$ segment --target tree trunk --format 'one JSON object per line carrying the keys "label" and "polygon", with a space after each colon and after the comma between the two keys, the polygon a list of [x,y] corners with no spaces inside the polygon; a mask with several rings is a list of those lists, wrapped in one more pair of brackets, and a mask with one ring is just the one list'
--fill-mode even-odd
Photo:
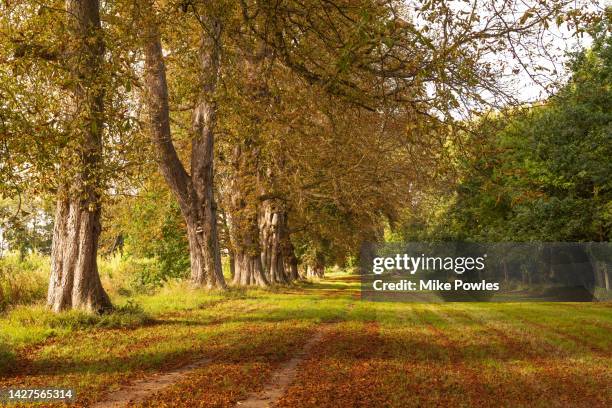
{"label": "tree trunk", "polygon": [[110,300],[103,288],[99,277],[97,265],[97,248],[100,231],[100,210],[99,206],[93,210],[84,206],[80,199],[58,199],[55,217],[55,222],[53,235],[51,275],[48,294],[48,305],[56,312],[72,308],[82,309],[94,312],[101,313],[112,308]]}
{"label": "tree trunk", "polygon": [[284,213],[275,210],[269,200],[263,203],[259,224],[260,228],[262,250],[261,254],[262,262],[268,280],[273,283],[287,283],[288,281],[284,268],[285,264],[282,249],[282,237],[281,226],[284,222]]}
{"label": "tree trunk", "polygon": [[233,280],[235,273],[235,265],[234,252],[232,248],[231,237],[231,232],[227,213],[223,207],[219,207],[220,224],[219,237],[220,247],[224,249],[229,259],[229,267],[231,279]]}
{"label": "tree trunk", "polygon": [[192,280],[197,284],[203,284],[207,281],[202,271],[210,271],[210,278],[212,286],[225,286],[222,270],[217,224],[217,209],[214,197],[214,145],[217,111],[217,106],[214,100],[217,85],[220,75],[220,48],[221,24],[215,20],[211,20],[210,36],[203,30],[201,34],[201,40],[199,53],[200,61],[200,74],[202,78],[208,78],[202,84],[197,104],[193,113],[193,133],[191,159],[191,176],[196,196],[197,207],[200,213],[203,249],[201,262],[204,264],[196,271],[192,270]]}
{"label": "tree trunk", "polygon": [[[229,212],[231,219],[231,227],[232,247],[235,266],[234,285],[256,285],[264,287],[268,285],[268,280],[265,276],[261,261],[261,247],[259,237],[257,194],[257,169],[255,163],[256,152],[251,148],[238,145],[234,147],[232,163],[233,173],[230,188],[230,199]],[[248,145],[248,140],[243,143]]]}
{"label": "tree trunk", "polygon": [[100,201],[101,182],[99,177],[102,160],[102,143],[104,100],[104,87],[100,82],[104,51],[99,12],[99,2],[95,0],[71,0],[66,3],[68,19],[67,25],[72,38],[66,63],[74,80],[72,92],[74,100],[76,126],[73,130],[78,150],[75,162],[65,163],[63,167],[75,175],[59,188],[53,236],[51,270],[47,304],[56,312],[72,308],[77,308],[100,313],[112,308],[110,300],[102,287],[97,268],[97,253],[98,241],[101,230],[100,221],[101,210]]}
{"label": "tree trunk", "polygon": [[317,251],[315,255],[315,260],[314,258],[313,263],[308,265],[307,270],[307,278],[323,278],[324,276],[325,265],[324,261],[324,257],[321,253]]}
{"label": "tree trunk", "polygon": [[314,265],[308,265],[307,270],[307,277],[310,278],[323,278],[324,276],[324,266],[320,264],[316,264]]}
{"label": "tree trunk", "polygon": [[267,281],[264,274],[259,254],[249,254],[238,249],[234,255],[235,259],[235,273],[233,282],[235,285],[244,286],[254,285],[264,287],[268,285]]}
{"label": "tree trunk", "polygon": [[259,224],[260,228],[262,251],[262,263],[269,281],[276,283],[288,283],[298,278],[297,271],[297,259],[294,253],[294,249],[290,239],[288,224],[288,217],[287,212],[282,204],[277,203],[272,200],[267,200],[263,203]]}
{"label": "tree trunk", "polygon": [[286,246],[285,265],[285,270],[288,271],[289,280],[293,282],[300,278],[298,268],[298,260],[295,254],[295,250],[293,245],[289,239]]}
{"label": "tree trunk", "polygon": [[235,258],[234,254],[232,250],[230,250],[229,253],[229,263],[230,273],[232,280],[233,280],[236,274],[235,262]]}
{"label": "tree trunk", "polygon": [[[192,282],[197,285],[205,285],[210,288],[226,288],[222,272],[216,224],[216,210],[213,194],[213,150],[216,107],[206,99],[212,96],[207,93],[216,86],[217,75],[213,75],[214,85],[204,86],[194,113],[194,138],[192,146],[192,176],[188,174],[179,158],[172,141],[170,125],[166,71],[161,47],[159,30],[151,8],[151,3],[146,3],[149,13],[147,21],[143,21],[146,77],[145,83],[148,96],[151,131],[151,139],[159,157],[159,169],[177,200],[187,226],[187,233],[190,247],[191,275]],[[216,61],[218,67],[218,49],[206,57]]]}

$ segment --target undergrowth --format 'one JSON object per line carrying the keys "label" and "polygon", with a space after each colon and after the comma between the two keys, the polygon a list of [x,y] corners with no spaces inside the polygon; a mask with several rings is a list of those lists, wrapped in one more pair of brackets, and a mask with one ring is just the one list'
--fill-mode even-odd
{"label": "undergrowth", "polygon": [[22,259],[17,253],[11,253],[6,256],[0,258],[0,313],[9,307],[15,305],[21,305],[34,303],[45,299],[47,290],[49,269],[49,258],[45,256],[34,253],[29,255]]}

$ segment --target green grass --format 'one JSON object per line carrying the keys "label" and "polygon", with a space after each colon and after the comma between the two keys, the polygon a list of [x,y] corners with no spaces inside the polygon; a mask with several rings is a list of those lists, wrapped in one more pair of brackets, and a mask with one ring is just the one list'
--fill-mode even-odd
{"label": "green grass", "polygon": [[141,405],[154,407],[172,402],[172,406],[232,406],[250,392],[261,389],[275,368],[303,346],[318,328],[325,327],[324,340],[315,347],[314,354],[299,367],[298,380],[278,404],[288,407],[389,406],[607,406],[612,400],[608,385],[612,381],[611,360],[612,306],[608,303],[533,303],[515,304],[493,303],[462,303],[436,304],[364,302],[359,299],[359,281],[349,275],[337,273],[319,282],[261,290],[232,289],[226,292],[206,292],[182,283],[171,283],[154,295],[113,295],[118,313],[97,317],[73,311],[54,315],[40,307],[18,307],[0,319],[0,388],[15,386],[68,386],[76,388],[80,405],[100,400],[122,384],[207,357],[211,363],[189,375],[187,379],[152,397]]}

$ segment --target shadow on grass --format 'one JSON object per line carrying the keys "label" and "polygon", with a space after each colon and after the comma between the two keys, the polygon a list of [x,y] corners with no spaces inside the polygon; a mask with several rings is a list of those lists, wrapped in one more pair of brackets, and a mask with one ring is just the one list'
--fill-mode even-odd
{"label": "shadow on grass", "polygon": [[6,372],[15,365],[16,360],[16,356],[9,346],[0,341],[0,373]]}
{"label": "shadow on grass", "polygon": [[[21,370],[9,370],[4,377],[31,375],[41,376],[52,375],[61,377],[82,374],[90,375],[119,374],[138,371],[150,374],[162,371],[169,371],[189,364],[202,359],[227,363],[271,361],[276,362],[286,360],[302,345],[298,344],[310,336],[311,328],[288,326],[275,328],[269,327],[250,330],[241,325],[230,330],[222,331],[203,341],[204,345],[201,349],[194,349],[193,344],[185,343],[170,347],[166,350],[139,350],[126,355],[120,352],[116,355],[109,355],[101,350],[97,354],[94,349],[88,356],[79,355],[41,356],[23,366]],[[161,342],[154,343],[149,339],[141,339],[141,343],[147,347],[157,347]],[[14,368],[19,367],[19,360]]]}
{"label": "shadow on grass", "polygon": [[[533,344],[519,339],[501,338],[484,334],[470,340],[468,344],[452,343],[453,336],[461,332],[461,328],[442,333],[429,333],[425,331],[408,331],[402,328],[381,331],[363,330],[363,326],[351,322],[338,324],[324,337],[315,357],[319,359],[334,358],[345,361],[359,361],[373,359],[401,364],[409,363],[456,364],[466,363],[470,364],[494,361],[502,363],[537,360],[540,365],[559,358],[559,354],[549,348],[533,349]],[[245,325],[240,325],[216,334],[211,338],[204,340],[202,346],[204,352],[193,349],[190,343],[179,345],[170,350],[142,350],[119,356],[105,356],[104,352],[94,353],[90,357],[74,356],[43,356],[35,360],[28,368],[28,373],[38,375],[50,374],[55,375],[128,373],[134,371],[155,372],[161,369],[170,370],[203,358],[227,362],[259,362],[263,358],[268,360],[273,353],[279,360],[287,357],[296,350],[291,346],[283,347],[281,339],[288,329],[294,330],[290,321],[284,326],[269,326],[261,328],[256,332],[245,331]],[[579,357],[592,354],[585,350],[563,350],[564,357]],[[238,319],[229,321],[233,323],[243,321],[251,323],[274,321],[253,319],[245,320]],[[270,347],[259,354],[253,352],[260,349],[263,343],[270,343]],[[219,338],[234,340],[224,344],[216,344]],[[148,341],[142,341],[150,347],[156,347]]]}

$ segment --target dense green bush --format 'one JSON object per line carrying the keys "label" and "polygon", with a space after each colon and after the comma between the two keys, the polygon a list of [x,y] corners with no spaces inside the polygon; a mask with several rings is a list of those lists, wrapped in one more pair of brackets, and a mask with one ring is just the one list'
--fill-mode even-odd
{"label": "dense green bush", "polygon": [[123,200],[114,204],[112,224],[105,233],[105,241],[110,244],[118,236],[124,237],[125,246],[123,250],[124,266],[131,270],[129,280],[134,289],[139,290],[155,288],[163,285],[168,280],[188,277],[190,268],[190,260],[188,243],[184,221],[177,203],[172,194],[157,177],[152,177],[138,196]]}
{"label": "dense green bush", "polygon": [[575,54],[571,64],[572,78],[554,97],[536,106],[511,112],[508,116],[499,115],[477,124],[476,133],[465,135],[461,148],[454,146],[454,176],[452,189],[438,189],[415,200],[416,205],[406,212],[399,227],[401,240],[547,241],[609,241],[612,236],[612,107],[612,38],[609,23],[605,21],[592,32],[594,40],[591,48]]}
{"label": "dense green bush", "polygon": [[154,258],[138,258],[131,256],[117,256],[109,258],[101,258],[98,262],[98,266],[103,285],[107,291],[112,295],[128,295],[136,293],[148,293],[161,285],[163,274],[160,269],[160,264],[158,260]]}

